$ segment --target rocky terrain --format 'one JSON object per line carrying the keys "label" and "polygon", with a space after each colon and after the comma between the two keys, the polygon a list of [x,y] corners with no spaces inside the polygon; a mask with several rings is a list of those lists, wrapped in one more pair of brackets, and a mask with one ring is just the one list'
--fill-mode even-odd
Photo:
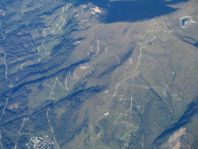
{"label": "rocky terrain", "polygon": [[23,0],[19,1],[3,0],[0,4],[0,149],[198,149],[198,143],[198,66],[198,2],[194,0],[157,1],[157,0],[128,1],[70,0]]}

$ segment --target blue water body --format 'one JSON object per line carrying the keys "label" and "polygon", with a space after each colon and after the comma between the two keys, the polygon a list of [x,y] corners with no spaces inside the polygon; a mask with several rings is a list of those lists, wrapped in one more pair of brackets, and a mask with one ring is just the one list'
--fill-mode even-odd
{"label": "blue water body", "polygon": [[[42,34],[43,29],[50,27],[43,20],[46,16],[50,16],[63,7],[69,1],[77,5],[91,3],[104,9],[106,13],[98,17],[103,23],[126,22],[131,22],[140,21],[171,13],[178,10],[172,7],[167,4],[174,4],[179,2],[183,2],[186,0],[174,0],[170,2],[166,2],[161,0],[139,0],[125,1],[93,0],[64,0],[56,1],[42,0],[40,4],[34,1],[26,7],[32,7],[31,11],[22,14],[18,8],[22,6],[22,1],[4,0],[0,2],[0,9],[6,12],[6,16],[0,16],[0,30],[0,118],[0,133],[4,139],[4,143],[5,149],[9,149],[13,148],[14,144],[11,137],[9,138],[9,127],[16,126],[15,123],[21,122],[24,117],[29,117],[34,126],[34,131],[49,129],[45,126],[46,122],[46,110],[49,109],[52,111],[61,107],[68,110],[62,115],[60,123],[54,124],[55,132],[62,146],[67,143],[80,133],[82,129],[88,124],[88,118],[85,116],[79,124],[75,122],[77,118],[76,114],[85,101],[91,100],[91,97],[107,89],[110,84],[107,80],[116,69],[121,66],[132,56],[135,43],[125,52],[119,55],[120,62],[115,60],[111,62],[107,61],[100,62],[100,67],[96,64],[94,71],[81,80],[68,92],[54,100],[49,98],[48,93],[50,93],[52,85],[57,76],[63,82],[63,78],[74,71],[78,67],[84,64],[90,63],[93,55],[89,54],[85,56],[79,54],[80,59],[75,59],[72,55],[76,48],[76,43],[86,39],[80,32],[86,30],[86,27],[82,25],[73,17],[76,13],[67,12],[69,17],[68,21],[62,29],[63,35],[58,35],[54,34],[43,37]],[[187,108],[187,111],[176,124],[162,134],[162,137],[169,133],[174,131],[181,126],[186,124],[195,112],[197,114],[197,101]],[[50,56],[42,59],[37,50],[43,43],[52,42],[57,39],[57,44],[50,47],[51,51]],[[45,97],[39,97],[39,104],[32,110],[29,103],[33,96],[37,95],[37,91],[42,92],[47,92]],[[14,103],[20,103],[20,109],[14,110],[7,108],[6,101],[9,97],[9,104]],[[194,46],[198,46],[197,40],[186,37],[184,41]],[[150,91],[162,102],[164,101],[156,91],[151,89]],[[7,80],[5,75],[6,69],[4,62],[6,52],[6,61],[8,68]],[[20,69],[20,65],[26,62],[34,62]],[[51,114],[51,121],[57,122],[56,115]],[[168,113],[166,108],[161,108],[162,113]],[[50,89],[44,87],[47,83]],[[1,128],[8,127],[6,131]],[[19,131],[21,125],[17,126]],[[39,33],[39,36],[32,36]],[[106,59],[110,58],[114,59],[112,57],[106,57]],[[106,67],[102,67],[107,63]],[[15,134],[14,130],[11,134]],[[42,60],[38,61],[39,57]],[[26,141],[21,141],[21,144]]]}
{"label": "blue water body", "polygon": [[[181,2],[187,0],[177,0],[169,2],[166,2],[162,0],[135,0],[119,1],[99,0],[87,0],[86,3],[90,2],[100,7],[104,8],[107,12],[104,16],[101,16],[101,20],[106,23],[110,23],[117,22],[126,21],[131,22],[144,20],[149,19],[163,15],[171,13],[177,10],[177,9],[171,7],[167,4],[173,4]],[[80,3],[78,0],[78,4],[80,4],[81,0]],[[83,1],[84,4],[85,1]]]}

